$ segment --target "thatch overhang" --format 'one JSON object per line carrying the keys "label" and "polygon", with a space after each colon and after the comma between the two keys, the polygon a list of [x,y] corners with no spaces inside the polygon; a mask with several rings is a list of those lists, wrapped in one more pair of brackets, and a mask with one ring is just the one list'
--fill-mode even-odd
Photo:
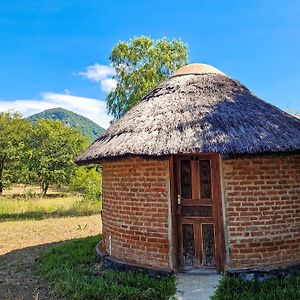
{"label": "thatch overhang", "polygon": [[260,99],[239,82],[228,77],[216,69],[208,66],[197,73],[198,68],[190,68],[187,72],[180,70],[174,76],[163,82],[147,95],[134,107],[121,118],[114,123],[82,154],[75,160],[79,164],[85,164],[93,162],[99,162],[104,159],[131,155],[150,156],[163,156],[181,153],[219,153],[224,156],[250,154],[300,152],[300,119],[295,117]]}

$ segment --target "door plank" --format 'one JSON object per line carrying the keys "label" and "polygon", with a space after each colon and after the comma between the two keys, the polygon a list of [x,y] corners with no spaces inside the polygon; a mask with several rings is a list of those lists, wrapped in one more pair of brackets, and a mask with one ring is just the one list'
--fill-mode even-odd
{"label": "door plank", "polygon": [[175,155],[171,155],[169,162],[170,185],[170,193],[171,209],[171,213],[172,235],[172,245],[171,249],[172,249],[173,266],[173,270],[176,271],[178,270],[178,264],[179,266],[178,257],[178,243],[179,239],[178,230],[178,226],[177,221],[178,223],[177,212],[177,201],[176,203],[177,195],[177,177],[176,160],[174,156]]}
{"label": "door plank", "polygon": [[202,199],[198,200],[182,199],[182,203],[183,205],[192,206],[203,206],[205,205],[212,206],[212,201],[211,199],[207,200],[206,199],[204,200]]}
{"label": "door plank", "polygon": [[212,217],[181,217],[181,222],[187,224],[200,223],[198,224],[205,223],[212,223],[214,222],[214,218]]}
{"label": "door plank", "polygon": [[196,265],[201,266],[202,262],[202,237],[201,224],[195,224],[195,259]]}
{"label": "door plank", "polygon": [[199,173],[199,161],[197,160],[191,160],[191,166],[192,184],[192,198],[193,200],[197,200],[200,199],[200,189],[199,180],[200,182]]}
{"label": "door plank", "polygon": [[213,191],[213,210],[215,229],[215,246],[216,256],[215,254],[216,262],[216,268],[218,272],[224,271],[224,260],[225,256],[224,237],[223,218],[222,209],[221,195],[220,178],[220,174],[219,155],[215,155],[212,159],[213,165],[213,179],[212,183]]}

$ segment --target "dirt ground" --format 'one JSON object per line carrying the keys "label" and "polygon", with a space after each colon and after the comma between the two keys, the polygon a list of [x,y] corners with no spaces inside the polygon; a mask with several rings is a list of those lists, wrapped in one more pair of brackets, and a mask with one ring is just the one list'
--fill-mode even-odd
{"label": "dirt ground", "polygon": [[59,218],[55,218],[42,220],[29,220],[0,222],[0,300],[38,300],[51,299],[49,292],[43,283],[34,276],[32,268],[35,261],[41,253],[52,245],[76,238],[85,237],[101,233],[101,223],[99,214],[91,216]]}

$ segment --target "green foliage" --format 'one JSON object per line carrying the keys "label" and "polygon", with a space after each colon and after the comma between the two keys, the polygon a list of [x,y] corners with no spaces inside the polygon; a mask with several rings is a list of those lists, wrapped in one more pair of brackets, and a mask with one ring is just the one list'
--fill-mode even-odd
{"label": "green foliage", "polygon": [[113,77],[117,80],[117,85],[115,89],[110,92],[107,97],[107,106],[109,113],[113,115],[115,119],[119,118],[161,82],[167,78],[176,70],[188,62],[187,47],[181,40],[174,39],[169,41],[165,38],[155,41],[147,37],[143,36],[138,38],[132,39],[128,42],[120,42],[112,49],[112,53],[110,57],[111,62],[117,74]]}
{"label": "green foliage", "polygon": [[300,299],[300,273],[297,274],[282,280],[272,280],[265,282],[245,282],[238,278],[224,276],[221,281],[215,293],[211,298],[213,300],[277,300],[289,300]]}
{"label": "green foliage", "polygon": [[38,273],[44,277],[49,282],[54,293],[58,297],[63,297],[67,299],[82,300],[94,299],[109,300],[116,299],[123,300],[127,299],[144,300],[158,300],[167,299],[175,293],[175,281],[173,277],[167,278],[151,277],[141,273],[129,272],[118,272],[107,270],[99,273],[97,259],[94,248],[99,239],[99,235],[68,242],[63,245],[53,247],[41,257],[38,267]]}
{"label": "green foliage", "polygon": [[72,181],[72,189],[81,194],[88,199],[100,199],[101,193],[101,173],[97,172],[95,168],[82,168],[78,169],[74,162],[75,158],[87,147],[87,138],[82,135],[77,129],[64,125],[59,121],[41,119],[32,125],[27,119],[22,119],[21,115],[17,113],[0,113],[0,192],[2,192],[3,186],[8,187],[13,183],[23,183],[28,184],[39,183],[43,194],[47,192],[49,185],[67,185]]}
{"label": "green foliage", "polygon": [[101,199],[102,191],[102,179],[100,167],[79,167],[75,172],[74,176],[72,178],[69,186],[71,190],[82,195],[85,199],[90,200],[99,200]]}
{"label": "green foliage", "polygon": [[65,126],[59,121],[44,120],[40,120],[33,126],[33,135],[31,140],[29,166],[31,180],[40,184],[43,193],[45,195],[50,184],[62,185],[69,183],[76,169],[76,166],[74,160],[87,145],[87,139],[76,129]]}
{"label": "green foliage", "polygon": [[0,114],[0,194],[2,191],[4,186],[8,186],[12,183],[21,182],[26,182],[28,179],[27,174],[28,176],[27,163],[26,165],[28,151],[27,147],[28,143],[31,133],[31,125],[26,119],[22,119],[21,115],[17,113],[5,112]]}
{"label": "green foliage", "polygon": [[89,139],[89,143],[93,141],[100,135],[104,132],[104,129],[89,119],[85,117],[68,110],[60,108],[56,108],[52,109],[49,109],[39,113],[35,114],[28,118],[31,122],[35,123],[42,119],[55,120],[61,121],[64,125],[75,128],[79,129],[80,132]]}

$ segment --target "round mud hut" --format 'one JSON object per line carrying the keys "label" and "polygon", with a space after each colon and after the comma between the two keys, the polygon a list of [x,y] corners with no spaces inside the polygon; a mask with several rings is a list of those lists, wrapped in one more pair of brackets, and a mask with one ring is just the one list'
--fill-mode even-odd
{"label": "round mud hut", "polygon": [[259,98],[239,82],[230,78],[212,66],[201,64],[191,64],[183,67],[167,80],[159,85],[126,114],[110,126],[77,160],[77,164],[101,163],[103,168],[103,208],[102,213],[103,237],[97,248],[106,261],[115,266],[138,267],[167,272],[193,268],[214,269],[218,272],[293,267],[300,263],[300,120]]}

